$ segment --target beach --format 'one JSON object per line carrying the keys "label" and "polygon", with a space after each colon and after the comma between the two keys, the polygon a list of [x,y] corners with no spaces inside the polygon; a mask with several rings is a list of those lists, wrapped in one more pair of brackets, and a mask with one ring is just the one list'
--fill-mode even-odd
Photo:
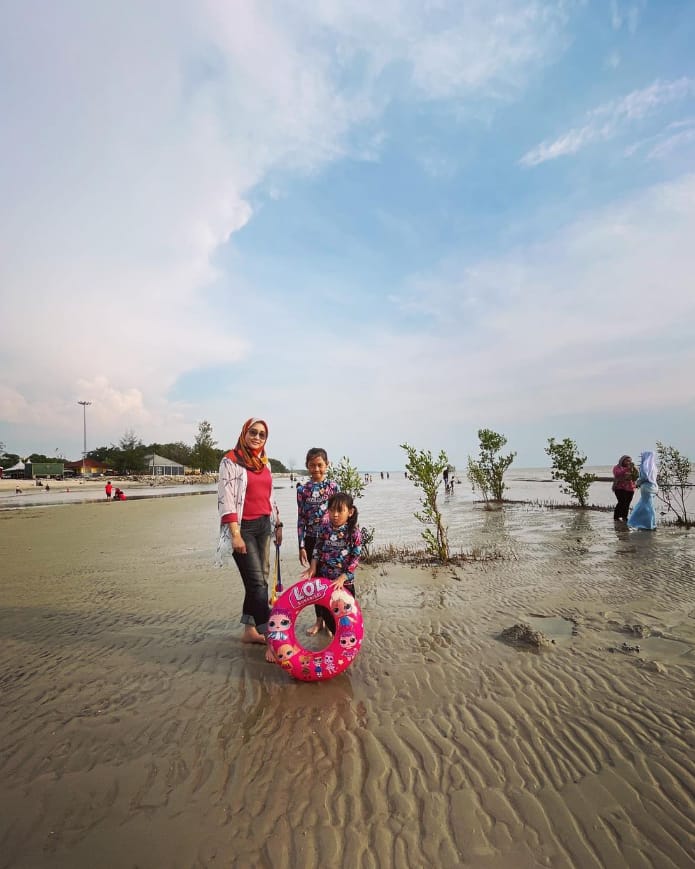
{"label": "beach", "polygon": [[[360,566],[356,582],[366,624],[362,651],[345,674],[324,683],[293,683],[281,668],[263,661],[263,649],[239,643],[242,587],[234,566],[215,568],[216,500],[212,495],[34,507],[0,512],[0,869],[123,867],[392,867],[695,867],[695,753],[693,749],[695,650],[695,537],[672,526],[645,533],[616,529],[609,512],[564,510],[512,503],[492,512],[469,500],[458,509],[452,548],[477,558],[447,567],[382,563]],[[539,651],[501,641],[502,630],[526,621],[555,641]],[[291,518],[286,520],[281,566],[286,587],[300,577]],[[294,493],[289,486],[279,492],[288,517]]]}

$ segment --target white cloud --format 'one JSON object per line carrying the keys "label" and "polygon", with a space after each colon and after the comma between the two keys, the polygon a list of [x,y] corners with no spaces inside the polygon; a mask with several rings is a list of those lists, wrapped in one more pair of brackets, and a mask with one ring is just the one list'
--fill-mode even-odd
{"label": "white cloud", "polygon": [[651,149],[647,155],[648,159],[662,159],[671,156],[674,152],[683,148],[690,150],[690,146],[695,145],[695,128],[686,129],[663,138],[662,140]]}
{"label": "white cloud", "polygon": [[611,23],[614,30],[620,30],[625,25],[631,35],[636,32],[642,12],[646,4],[646,0],[642,0],[636,3],[620,3],[619,0],[611,0],[610,8],[611,16]]}
{"label": "white cloud", "polygon": [[352,2],[323,1],[313,5],[319,24],[327,28],[338,40],[337,60],[363,55],[370,76],[376,79],[392,64],[404,65],[409,71],[411,80],[424,99],[473,98],[505,96],[519,91],[530,71],[557,55],[563,44],[563,30],[574,2],[538,0],[469,0],[464,4],[437,2],[423,3],[418,0],[388,0],[379,4],[364,0]]}
{"label": "white cloud", "polygon": [[[419,99],[477,99],[516,92],[529,71],[555,53],[566,16],[566,3],[535,0],[476,0],[461,7],[413,0],[264,6],[210,0],[168,6],[166,15],[146,4],[129,11],[119,4],[101,4],[98,16],[86,0],[48,6],[28,0],[6,12],[0,37],[0,74],[5,85],[0,100],[4,124],[0,158],[0,182],[4,199],[0,277],[5,322],[31,324],[31,339],[23,329],[7,332],[2,349],[3,418],[30,426],[44,420],[70,431],[77,397],[95,400],[89,417],[105,434],[132,424],[147,425],[151,437],[175,435],[164,430],[186,412],[165,400],[166,393],[184,372],[238,362],[266,339],[262,320],[240,329],[237,314],[250,290],[214,261],[222,245],[253,218],[250,193],[267,180],[272,191],[283,189],[271,176],[280,171],[312,172],[347,154],[375,160],[384,135],[370,128],[390,99],[407,89]],[[367,129],[361,144],[352,135],[365,124]],[[265,300],[254,297],[253,304],[264,311]]]}
{"label": "white cloud", "polygon": [[[411,301],[434,326],[422,334],[408,375],[421,385],[421,417],[427,418],[438,391],[426,389],[428,382],[446,382],[456,372],[454,405],[466,418],[473,412],[480,421],[488,414],[515,421],[565,412],[629,411],[638,399],[652,407],[682,406],[695,400],[695,385],[681,377],[695,362],[691,323],[695,321],[695,296],[691,279],[695,271],[695,174],[627,199],[624,203],[592,213],[534,245],[499,258],[471,264],[449,260],[437,274],[417,278]],[[425,364],[416,354],[426,355],[426,336],[437,335]]]}
{"label": "white cloud", "polygon": [[[524,455],[540,453],[548,435],[575,436],[575,431],[556,431],[558,417],[604,420],[582,446],[597,462],[621,449],[620,438],[649,444],[651,430],[669,414],[695,406],[695,385],[682,374],[695,367],[692,327],[695,317],[692,277],[695,272],[695,174],[632,196],[601,210],[588,211],[565,228],[549,231],[536,243],[478,261],[451,255],[435,269],[413,276],[409,292],[392,293],[393,327],[387,319],[371,321],[368,311],[358,329],[335,329],[327,345],[321,345],[321,383],[297,393],[281,375],[244,385],[238,402],[253,409],[259,395],[272,411],[272,450],[301,457],[308,441],[324,444],[332,456],[347,453],[365,468],[373,455],[394,455],[394,444],[405,440],[433,450],[450,443],[455,461],[475,450],[475,431],[485,425],[510,433],[528,426],[537,434]],[[681,429],[669,429],[657,435],[687,452],[695,450],[691,423]],[[219,402],[213,410],[213,422],[236,436],[235,416]],[[629,434],[624,422],[615,433],[607,435],[605,419],[639,415],[640,421]],[[325,403],[330,413],[310,413],[308,427],[297,422],[298,405]],[[293,356],[283,357],[290,374],[298,372],[308,345],[300,342]],[[410,318],[409,331],[402,330],[401,315]]]}
{"label": "white cloud", "polygon": [[687,157],[690,153],[690,145],[694,141],[695,119],[691,117],[674,122],[667,125],[657,133],[633,143],[625,149],[625,155],[631,157],[637,154],[644,154],[647,160],[668,158],[678,152],[683,152]]}
{"label": "white cloud", "polygon": [[632,92],[622,99],[606,103],[591,111],[588,115],[586,123],[571,130],[554,140],[543,142],[526,153],[519,161],[521,165],[532,167],[559,157],[575,154],[589,145],[614,138],[629,124],[640,120],[670,104],[695,97],[695,79],[683,77],[677,80],[668,82],[657,81],[648,87]]}
{"label": "white cloud", "polygon": [[606,59],[605,64],[607,68],[612,69],[616,69],[620,66],[621,58],[620,53],[615,50],[609,53]]}

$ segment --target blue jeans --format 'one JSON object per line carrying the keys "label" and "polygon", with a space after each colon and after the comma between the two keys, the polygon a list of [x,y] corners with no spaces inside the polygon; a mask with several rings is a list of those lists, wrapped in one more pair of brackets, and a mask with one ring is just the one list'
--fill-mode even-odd
{"label": "blue jeans", "polygon": [[241,520],[240,531],[247,550],[246,555],[234,551],[233,557],[239,569],[245,590],[241,621],[243,624],[255,626],[259,633],[265,634],[270,611],[268,596],[268,580],[270,569],[270,546],[271,526],[269,515],[250,520]]}

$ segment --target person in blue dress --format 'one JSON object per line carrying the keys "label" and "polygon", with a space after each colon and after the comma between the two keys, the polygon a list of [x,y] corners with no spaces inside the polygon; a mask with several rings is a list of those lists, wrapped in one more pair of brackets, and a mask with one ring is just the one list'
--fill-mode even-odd
{"label": "person in blue dress", "polygon": [[630,515],[627,523],[630,528],[645,530],[654,530],[656,526],[656,514],[654,506],[654,498],[658,491],[657,478],[657,468],[654,451],[646,451],[641,454],[639,474],[636,484],[640,492],[640,498]]}

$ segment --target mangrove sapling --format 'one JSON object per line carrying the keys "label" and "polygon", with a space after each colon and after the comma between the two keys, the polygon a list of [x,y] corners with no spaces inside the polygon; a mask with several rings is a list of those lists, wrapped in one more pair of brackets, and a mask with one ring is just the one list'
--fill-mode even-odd
{"label": "mangrove sapling", "polygon": [[339,491],[349,494],[355,499],[361,498],[363,494],[365,486],[362,476],[359,472],[352,464],[348,457],[343,456],[338,465],[330,464],[327,473],[327,477],[336,482]]}
{"label": "mangrove sapling", "polygon": [[472,486],[473,490],[479,489],[487,507],[490,498],[490,489],[487,477],[481,466],[477,463],[469,456],[468,459],[467,476]]}
{"label": "mangrove sapling", "polygon": [[437,497],[443,471],[450,463],[443,449],[435,460],[430,451],[418,450],[407,444],[400,444],[401,448],[406,451],[408,459],[406,465],[408,476],[417,488],[423,490],[420,502],[423,506],[423,511],[414,513],[414,517],[425,526],[434,525],[434,533],[430,527],[426,527],[421,533],[427,552],[444,564],[448,563],[450,557],[447,531],[437,504]]}
{"label": "mangrove sapling", "polygon": [[659,489],[656,497],[667,507],[667,511],[675,514],[677,523],[688,527],[692,524],[687,515],[686,500],[692,487],[689,481],[691,473],[691,461],[675,448],[657,441],[657,459],[658,467],[657,482]]}
{"label": "mangrove sapling", "polygon": [[507,442],[506,437],[489,429],[479,429],[478,434],[480,448],[478,461],[468,457],[468,467],[467,476],[474,490],[479,488],[486,502],[490,499],[497,501],[502,501],[505,488],[503,477],[505,472],[514,460],[517,453],[513,452],[504,457],[498,455]]}
{"label": "mangrove sapling", "polygon": [[[362,497],[364,493],[365,484],[362,476],[352,464],[348,457],[343,456],[338,466],[328,465],[327,477],[336,482],[339,491],[349,494],[356,500]],[[370,548],[374,540],[375,528],[362,527],[360,531],[363,557],[366,561],[370,555]]]}
{"label": "mangrove sapling", "polygon": [[553,479],[565,484],[560,486],[562,492],[577,499],[579,506],[583,508],[587,506],[590,486],[597,479],[595,475],[582,472],[588,456],[580,455],[576,442],[569,438],[565,438],[559,442],[550,437],[545,451],[552,459],[552,467],[551,472]]}

